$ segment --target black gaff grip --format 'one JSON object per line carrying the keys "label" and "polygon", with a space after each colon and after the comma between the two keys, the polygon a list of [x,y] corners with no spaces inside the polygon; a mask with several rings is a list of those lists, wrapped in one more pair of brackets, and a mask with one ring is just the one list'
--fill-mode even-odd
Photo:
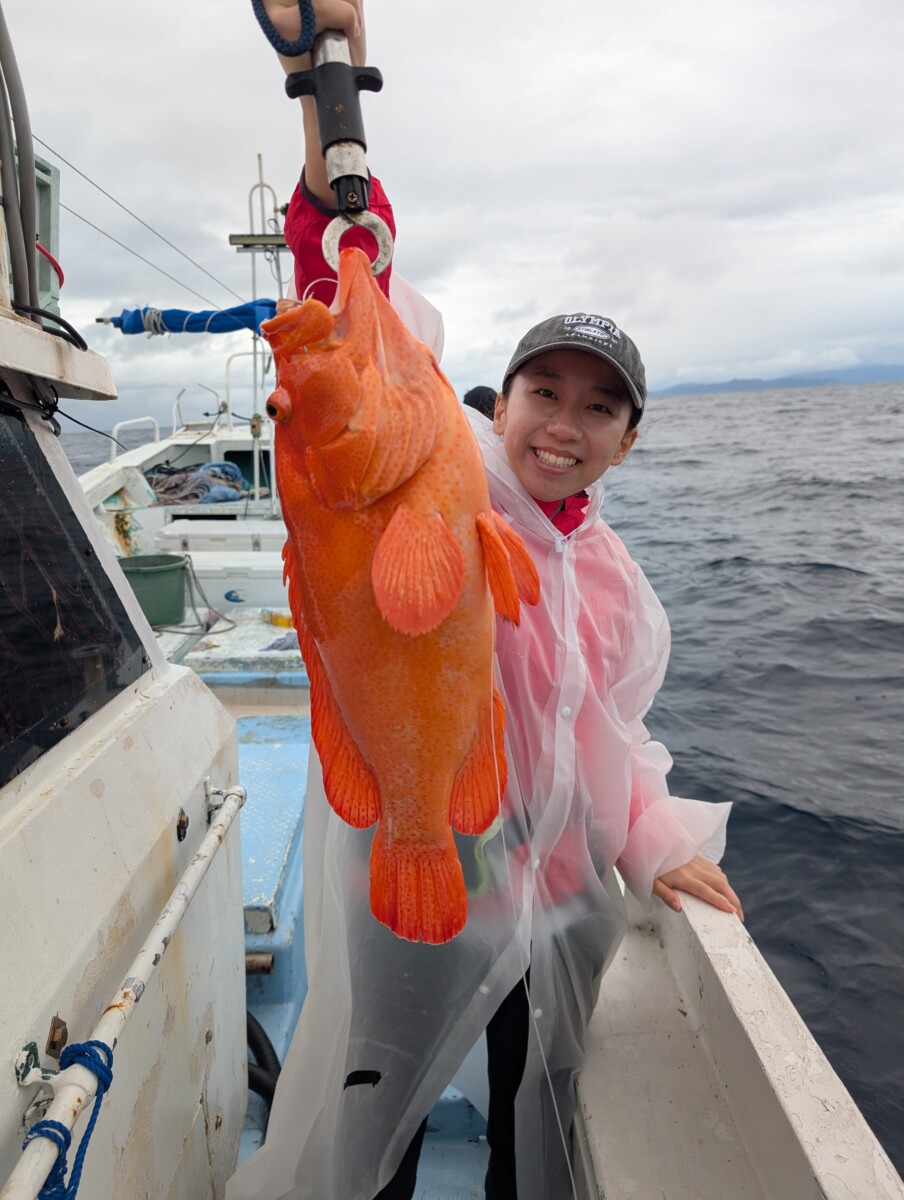
{"label": "black gaff grip", "polygon": [[[321,148],[326,163],[328,180],[336,196],[337,208],[340,213],[359,213],[368,210],[370,186],[365,160],[366,143],[359,95],[360,91],[379,92],[383,85],[382,74],[375,68],[353,66],[336,58],[321,61],[311,70],[291,74],[286,81],[286,94],[292,98],[309,95],[314,98]],[[345,38],[336,36],[335,42],[345,44]]]}

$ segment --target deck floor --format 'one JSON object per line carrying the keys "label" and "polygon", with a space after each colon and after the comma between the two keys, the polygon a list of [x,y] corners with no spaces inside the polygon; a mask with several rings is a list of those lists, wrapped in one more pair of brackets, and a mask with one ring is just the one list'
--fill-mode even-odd
{"label": "deck floor", "polygon": [[484,1182],[489,1152],[485,1137],[485,1122],[463,1095],[451,1086],[445,1092],[431,1113],[419,1164],[415,1200],[467,1200],[484,1196]]}

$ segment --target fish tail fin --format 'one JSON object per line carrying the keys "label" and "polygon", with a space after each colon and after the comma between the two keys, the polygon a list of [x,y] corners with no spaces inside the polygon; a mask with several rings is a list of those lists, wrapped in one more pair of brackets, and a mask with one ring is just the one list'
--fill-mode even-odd
{"label": "fish tail fin", "polygon": [[491,707],[480,723],[473,747],[458,772],[453,785],[450,817],[452,825],[460,832],[469,835],[476,835],[485,831],[497,817],[507,782],[507,765],[504,746],[505,718],[505,706],[498,689],[494,686]]}
{"label": "fish tail fin", "polygon": [[389,840],[380,822],[373,838],[370,868],[370,899],[373,916],[399,937],[410,941],[437,944],[448,942],[462,930],[467,920],[467,897],[462,870],[450,829],[447,840],[439,847]]}
{"label": "fish tail fin", "polygon": [[376,602],[381,614],[390,626],[400,632],[414,636],[428,632],[441,623],[454,609],[461,591],[465,571],[464,554],[439,512],[427,515],[416,513],[406,503],[399,503],[380,539],[372,562],[372,581]]}
{"label": "fish tail fin", "polygon": [[488,582],[497,614],[515,625],[520,623],[520,599],[535,605],[539,598],[539,580],[536,568],[520,536],[494,511],[477,514],[476,523],[485,562]]}

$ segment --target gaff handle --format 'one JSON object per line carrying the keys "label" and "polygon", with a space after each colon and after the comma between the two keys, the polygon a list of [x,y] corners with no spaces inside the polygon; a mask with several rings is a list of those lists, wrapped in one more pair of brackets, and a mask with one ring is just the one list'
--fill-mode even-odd
{"label": "gaff handle", "polygon": [[359,94],[362,90],[378,92],[383,86],[382,74],[376,68],[351,66],[346,35],[334,30],[327,30],[318,36],[313,47],[314,69],[291,74],[286,81],[286,93],[292,98],[309,95],[314,97],[321,148],[325,161],[328,180],[335,193],[338,211],[344,214],[361,213],[368,209],[370,185],[365,159],[366,143]]}

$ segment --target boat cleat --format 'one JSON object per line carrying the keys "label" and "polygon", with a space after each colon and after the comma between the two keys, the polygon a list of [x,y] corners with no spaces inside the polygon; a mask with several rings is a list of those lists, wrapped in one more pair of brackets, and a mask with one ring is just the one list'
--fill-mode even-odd
{"label": "boat cleat", "polygon": [[14,1062],[14,1067],[17,1085],[21,1088],[39,1085],[39,1089],[34,1096],[23,1115],[23,1125],[27,1127],[34,1121],[41,1118],[51,1105],[61,1072],[41,1066],[39,1049],[36,1042],[32,1041],[23,1046]]}

